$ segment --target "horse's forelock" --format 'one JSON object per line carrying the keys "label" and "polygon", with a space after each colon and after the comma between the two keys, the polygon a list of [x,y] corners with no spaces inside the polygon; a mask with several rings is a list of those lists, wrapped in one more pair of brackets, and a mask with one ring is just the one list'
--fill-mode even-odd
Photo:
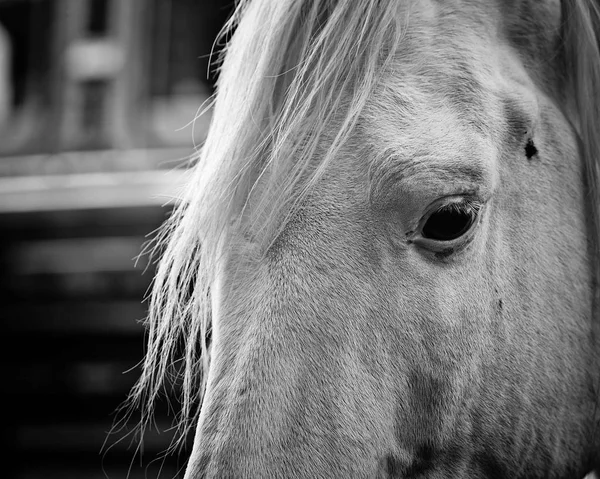
{"label": "horse's forelock", "polygon": [[[350,134],[376,82],[378,72],[393,55],[401,33],[396,0],[356,2],[352,0],[259,1],[241,0],[223,35],[236,31],[222,54],[223,59],[211,129],[183,198],[154,244],[161,259],[151,293],[147,323],[149,334],[142,374],[131,395],[131,406],[142,410],[142,431],[150,423],[154,404],[166,386],[179,383],[182,406],[177,422],[182,440],[197,418],[204,389],[209,353],[205,339],[210,332],[211,314],[209,285],[213,279],[220,242],[227,230],[239,220],[258,180],[263,179],[257,209],[269,209],[258,228],[269,233],[267,242],[276,236],[310,187],[314,184]],[[329,134],[326,147],[314,169],[315,152],[324,142],[324,132]]]}

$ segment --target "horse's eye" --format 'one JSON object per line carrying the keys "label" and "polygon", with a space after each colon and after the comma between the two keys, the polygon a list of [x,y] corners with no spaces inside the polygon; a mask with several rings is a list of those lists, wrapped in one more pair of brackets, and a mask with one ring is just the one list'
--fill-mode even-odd
{"label": "horse's eye", "polygon": [[469,203],[451,203],[440,208],[432,213],[428,218],[422,228],[422,236],[425,238],[438,241],[452,241],[464,235],[471,228],[477,217],[478,207]]}

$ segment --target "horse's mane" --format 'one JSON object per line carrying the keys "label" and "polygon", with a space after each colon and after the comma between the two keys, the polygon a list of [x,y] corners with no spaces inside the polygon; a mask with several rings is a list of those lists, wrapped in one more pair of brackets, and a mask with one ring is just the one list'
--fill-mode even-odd
{"label": "horse's mane", "polygon": [[[593,251],[596,256],[600,255],[600,92],[600,5],[592,0],[563,0],[563,16],[566,20],[563,25],[563,35],[565,50],[566,69],[570,74],[567,79],[568,93],[575,101],[576,115],[574,120],[580,136],[588,193],[590,212],[589,218],[592,231]],[[596,282],[600,281],[600,258],[594,261]]]}
{"label": "horse's mane", "polygon": [[[222,253],[227,230],[239,222],[248,199],[268,214],[261,216],[259,241],[268,246],[350,134],[377,81],[379,72],[393,56],[401,38],[405,18],[396,11],[403,3],[396,0],[276,0],[241,0],[223,32],[224,37],[236,30],[221,55],[222,64],[211,128],[184,196],[159,236],[155,246],[162,256],[153,285],[147,322],[149,334],[142,374],[130,397],[132,407],[143,410],[142,431],[150,423],[154,404],[166,386],[177,383],[182,405],[177,424],[182,434],[195,425],[202,399],[209,357],[207,343],[211,325],[210,291],[217,255]],[[599,50],[600,10],[593,0],[562,0],[564,52],[572,98],[576,98],[579,112],[573,122],[579,125],[586,167],[594,237],[594,251],[598,250],[600,231],[600,134],[600,102],[594,101],[600,92],[600,54]],[[315,169],[311,161],[323,143],[327,144]],[[264,181],[258,194],[253,188],[261,177]],[[600,278],[600,261],[596,258],[596,274]],[[333,136],[324,142],[324,131]]]}
{"label": "horse's mane", "polygon": [[[574,98],[576,111],[574,120],[580,136],[588,200],[588,227],[590,231],[590,252],[592,257],[593,287],[593,321],[592,328],[594,345],[598,348],[600,344],[600,97],[600,5],[594,0],[563,0],[562,4],[564,53],[567,73],[568,96]],[[600,371],[594,380],[596,407],[592,440],[600,444]],[[597,348],[596,353],[598,359],[600,352]]]}
{"label": "horse's mane", "polygon": [[[222,64],[211,128],[182,201],[164,227],[156,243],[162,255],[151,293],[148,323],[149,336],[142,374],[131,395],[132,404],[143,409],[144,421],[149,421],[155,401],[172,378],[181,380],[182,409],[178,423],[183,433],[195,423],[204,389],[208,355],[206,340],[211,324],[209,289],[221,240],[228,229],[237,222],[258,178],[268,177],[267,185],[253,201],[269,213],[261,218],[262,240],[267,243],[276,236],[301,200],[348,137],[385,63],[392,58],[401,30],[395,10],[399,3],[395,0],[340,0],[299,1],[295,0],[259,1],[242,0],[224,30],[223,37],[236,30],[221,56]],[[309,171],[309,164],[326,131],[331,132],[335,121],[336,131],[316,170]]]}

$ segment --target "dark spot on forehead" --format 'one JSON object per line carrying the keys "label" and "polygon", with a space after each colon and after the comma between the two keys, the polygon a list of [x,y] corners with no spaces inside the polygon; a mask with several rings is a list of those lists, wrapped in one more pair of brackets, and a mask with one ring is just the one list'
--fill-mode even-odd
{"label": "dark spot on forehead", "polygon": [[505,131],[505,144],[512,150],[517,148],[521,149],[521,154],[525,153],[526,158],[530,160],[537,155],[538,151],[533,139],[533,122],[532,117],[525,107],[516,100],[512,98],[504,98],[502,101],[504,112],[506,128]]}
{"label": "dark spot on forehead", "polygon": [[532,139],[530,138],[529,138],[526,144],[525,149],[526,156],[530,161],[538,152],[538,151]]}

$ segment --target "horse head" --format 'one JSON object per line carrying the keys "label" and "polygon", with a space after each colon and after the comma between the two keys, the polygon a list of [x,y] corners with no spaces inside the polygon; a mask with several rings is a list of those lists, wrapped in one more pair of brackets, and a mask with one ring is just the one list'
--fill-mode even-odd
{"label": "horse head", "polygon": [[138,390],[153,399],[176,356],[183,355],[183,425],[198,425],[186,477],[438,477],[491,478],[580,477],[600,466],[599,391],[600,352],[596,290],[598,270],[598,179],[600,107],[599,6],[591,0],[535,1],[396,0],[330,1],[257,0],[241,3],[230,24],[237,26],[224,55],[211,130],[181,206],[172,219],[152,298],[149,351]]}

